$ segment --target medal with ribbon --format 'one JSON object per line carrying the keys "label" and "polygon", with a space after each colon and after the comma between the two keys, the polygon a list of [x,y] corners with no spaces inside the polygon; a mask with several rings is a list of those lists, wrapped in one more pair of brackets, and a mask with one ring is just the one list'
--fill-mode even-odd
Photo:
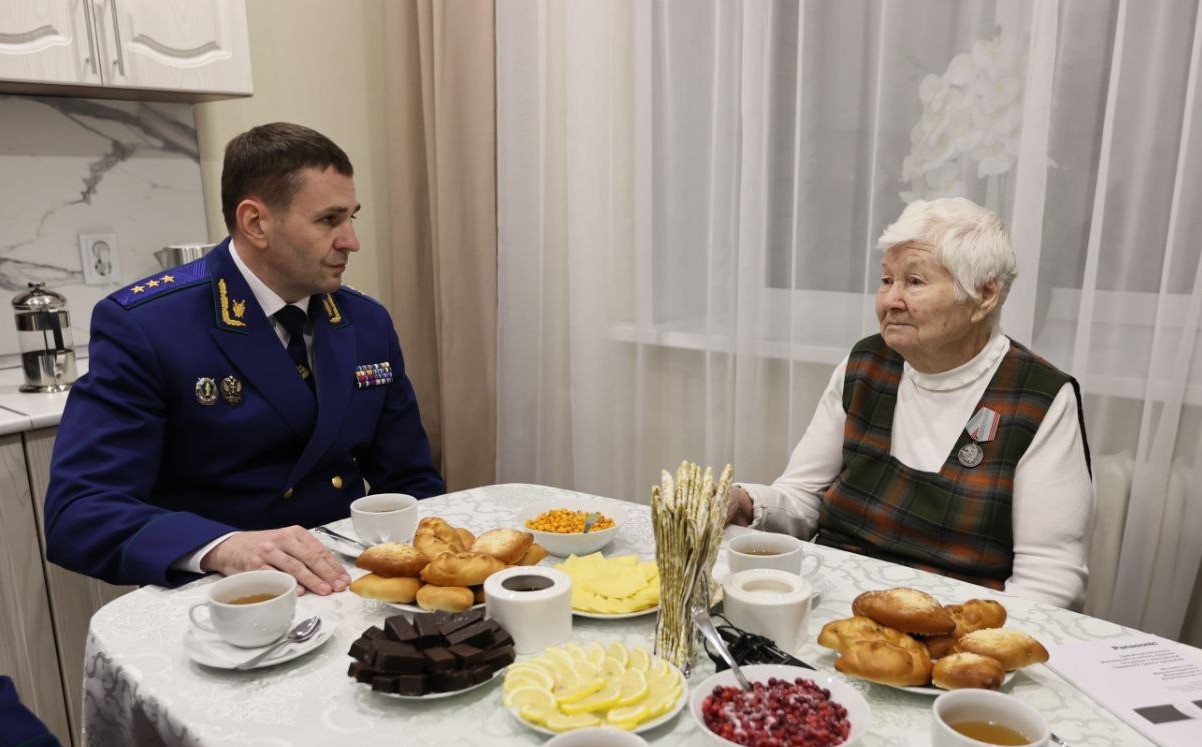
{"label": "medal with ribbon", "polygon": [[984,452],[980,444],[991,441],[995,438],[1000,418],[998,413],[986,407],[981,407],[969,420],[965,429],[972,441],[962,447],[957,454],[957,458],[961,465],[967,468],[971,468],[980,464],[983,460]]}

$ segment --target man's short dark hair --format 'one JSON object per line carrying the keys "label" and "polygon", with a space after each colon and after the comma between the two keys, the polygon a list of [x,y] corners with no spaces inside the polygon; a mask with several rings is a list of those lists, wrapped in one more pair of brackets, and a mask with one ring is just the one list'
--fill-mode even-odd
{"label": "man's short dark hair", "polygon": [[347,177],[353,176],[353,168],[345,152],[328,138],[315,130],[292,123],[278,122],[258,126],[234,137],[226,146],[221,181],[222,210],[227,229],[232,232],[236,223],[236,210],[239,203],[250,196],[257,197],[274,210],[284,210],[300,188],[299,171],[311,167],[320,170],[330,168]]}

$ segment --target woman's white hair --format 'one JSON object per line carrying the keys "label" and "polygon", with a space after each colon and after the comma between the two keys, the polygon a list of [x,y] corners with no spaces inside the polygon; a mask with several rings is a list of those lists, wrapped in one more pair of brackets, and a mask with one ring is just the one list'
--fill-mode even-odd
{"label": "woman's white hair", "polygon": [[877,242],[877,249],[884,250],[902,243],[916,243],[930,250],[935,258],[949,271],[955,280],[957,298],[980,299],[980,288],[990,281],[997,281],[999,295],[997,307],[999,311],[1017,274],[1017,262],[1010,239],[1001,220],[995,213],[961,196],[928,201],[918,200],[907,205],[897,220],[886,228]]}

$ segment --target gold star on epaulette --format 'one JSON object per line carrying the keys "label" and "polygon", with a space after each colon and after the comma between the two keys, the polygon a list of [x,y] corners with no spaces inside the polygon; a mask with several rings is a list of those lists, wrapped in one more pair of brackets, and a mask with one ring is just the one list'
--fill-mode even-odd
{"label": "gold star on epaulette", "polygon": [[169,274],[165,274],[159,279],[164,283],[174,283],[174,276]]}
{"label": "gold star on epaulette", "polygon": [[159,285],[159,281],[152,279],[147,282],[147,286],[153,288],[157,287]]}
{"label": "gold star on epaulette", "polygon": [[144,292],[145,288],[140,285],[136,285],[132,287],[133,294],[134,292],[135,294]]}

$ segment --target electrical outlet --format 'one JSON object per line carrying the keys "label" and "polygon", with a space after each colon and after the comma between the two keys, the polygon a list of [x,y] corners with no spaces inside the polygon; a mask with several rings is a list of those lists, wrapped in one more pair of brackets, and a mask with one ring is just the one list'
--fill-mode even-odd
{"label": "electrical outlet", "polygon": [[117,284],[121,275],[117,234],[79,234],[80,255],[85,285],[110,285]]}

